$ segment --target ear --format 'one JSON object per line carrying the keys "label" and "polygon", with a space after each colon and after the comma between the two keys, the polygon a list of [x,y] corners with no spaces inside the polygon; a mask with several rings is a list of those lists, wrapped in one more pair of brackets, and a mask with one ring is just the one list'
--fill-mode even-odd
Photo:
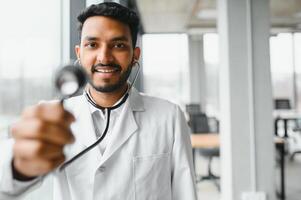
{"label": "ear", "polygon": [[134,61],[138,61],[140,57],[141,49],[139,47],[135,47],[134,49],[134,53],[133,57]]}
{"label": "ear", "polygon": [[80,59],[80,47],[81,46],[77,45],[75,47],[75,53],[77,57],[77,59]]}

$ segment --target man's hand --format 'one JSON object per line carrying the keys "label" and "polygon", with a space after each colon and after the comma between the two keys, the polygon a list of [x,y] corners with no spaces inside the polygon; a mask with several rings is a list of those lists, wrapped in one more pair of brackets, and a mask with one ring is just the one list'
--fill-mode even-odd
{"label": "man's hand", "polygon": [[22,114],[20,121],[15,124],[12,128],[12,134],[15,140],[13,151],[14,158],[12,163],[15,171],[24,177],[33,177],[46,174],[54,169],[62,163],[65,159],[63,152],[64,145],[72,143],[74,139],[70,129],[70,125],[75,119],[70,113],[64,110],[62,105],[58,103],[43,103],[38,105],[27,108]]}

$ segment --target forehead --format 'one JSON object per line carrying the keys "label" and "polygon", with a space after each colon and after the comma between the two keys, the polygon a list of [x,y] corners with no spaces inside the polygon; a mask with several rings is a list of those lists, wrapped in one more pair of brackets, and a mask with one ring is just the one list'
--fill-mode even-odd
{"label": "forehead", "polygon": [[103,37],[111,37],[118,36],[118,37],[122,36],[128,38],[130,41],[131,37],[130,30],[129,26],[117,20],[108,17],[100,16],[95,16],[87,18],[83,25],[82,30],[82,38],[85,38],[86,36]]}

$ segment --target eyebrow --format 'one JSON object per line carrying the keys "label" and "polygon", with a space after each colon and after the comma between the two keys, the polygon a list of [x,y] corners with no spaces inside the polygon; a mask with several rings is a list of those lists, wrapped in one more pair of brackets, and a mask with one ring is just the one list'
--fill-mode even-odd
{"label": "eyebrow", "polygon": [[113,41],[129,41],[129,39],[128,38],[124,36],[119,36],[121,37],[116,37],[110,40]]}
{"label": "eyebrow", "polygon": [[[110,40],[114,42],[119,41],[127,41],[128,43],[129,39],[125,36],[118,36],[113,38]],[[95,41],[99,39],[99,38],[91,36],[87,36],[83,39],[89,41]]]}
{"label": "eyebrow", "polygon": [[85,40],[92,41],[98,40],[98,38],[96,37],[91,36],[87,36],[83,39]]}

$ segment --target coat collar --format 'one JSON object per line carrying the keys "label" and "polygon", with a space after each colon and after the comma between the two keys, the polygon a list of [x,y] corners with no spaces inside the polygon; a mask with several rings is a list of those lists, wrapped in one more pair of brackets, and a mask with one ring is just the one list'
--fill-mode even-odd
{"label": "coat collar", "polygon": [[134,111],[144,111],[144,105],[142,97],[142,95],[136,90],[137,89],[133,87],[130,92],[129,99],[130,106],[133,112]]}

